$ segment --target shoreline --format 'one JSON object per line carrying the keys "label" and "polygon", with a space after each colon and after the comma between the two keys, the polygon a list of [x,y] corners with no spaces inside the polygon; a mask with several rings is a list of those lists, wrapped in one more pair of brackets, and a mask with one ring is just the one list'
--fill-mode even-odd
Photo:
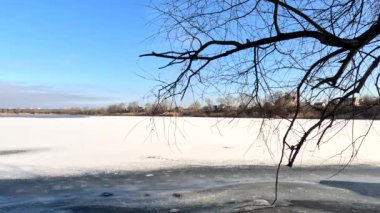
{"label": "shoreline", "polygon": [[[10,117],[50,117],[48,116],[57,117],[152,117],[175,118],[207,118],[230,119],[264,119],[269,120],[288,119],[293,118],[293,114],[287,117],[272,116],[274,117],[252,116],[241,115],[234,113],[222,114],[214,113],[210,115],[201,114],[199,115],[194,115],[175,113],[154,114],[138,113],[120,113],[102,114],[80,113],[59,113],[49,112],[47,113],[0,113],[0,118],[5,117],[3,118]],[[373,120],[375,121],[380,120],[380,116],[376,117],[353,117],[337,116],[336,120],[348,120],[346,121],[355,120]],[[296,120],[319,120],[319,117],[300,117]]]}

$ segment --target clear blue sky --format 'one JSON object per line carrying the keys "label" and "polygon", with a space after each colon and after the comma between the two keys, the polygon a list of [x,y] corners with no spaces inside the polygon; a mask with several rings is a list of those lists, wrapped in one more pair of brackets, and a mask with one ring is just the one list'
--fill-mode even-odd
{"label": "clear blue sky", "polygon": [[145,80],[136,74],[160,65],[153,60],[139,59],[137,55],[152,51],[152,44],[144,40],[153,34],[152,28],[147,26],[149,19],[149,9],[143,5],[149,1],[127,0],[1,0],[0,8],[0,107],[40,107],[99,106],[119,102],[127,102],[135,100],[144,102],[142,97],[147,94],[155,83]]}

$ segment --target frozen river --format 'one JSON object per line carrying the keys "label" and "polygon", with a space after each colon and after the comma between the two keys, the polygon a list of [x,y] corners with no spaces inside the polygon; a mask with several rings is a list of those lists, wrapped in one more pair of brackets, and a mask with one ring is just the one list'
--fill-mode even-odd
{"label": "frozen river", "polygon": [[[273,186],[275,168],[281,149],[279,140],[287,124],[280,120],[272,120],[263,127],[260,119],[174,118],[126,117],[78,117],[40,116],[38,117],[0,117],[0,211],[24,212],[27,207],[30,212],[48,212],[52,210],[67,212],[80,212],[171,211],[210,211],[223,212],[239,211],[240,207],[249,206],[254,202],[262,203],[273,198]],[[280,197],[279,208],[264,209],[261,211],[278,212],[310,211],[347,210],[378,212],[380,204],[380,154],[380,122],[376,121],[364,141],[351,145],[352,135],[359,136],[370,126],[370,121],[360,120],[352,124],[336,126],[343,130],[317,149],[314,141],[309,141],[292,170],[285,168],[281,172]],[[350,160],[353,151],[361,150],[351,163],[351,167],[331,178],[337,172]],[[299,129],[310,124],[310,120],[300,120]],[[264,134],[259,136],[260,127]]]}
{"label": "frozen river", "polygon": [[[263,130],[264,135],[258,135],[261,124],[261,119],[173,118],[157,118],[153,120],[149,117],[49,117],[42,116],[38,117],[0,117],[0,178],[10,178],[33,177],[41,175],[60,175],[77,174],[95,171],[127,170],[131,171],[190,166],[257,165],[276,165],[281,148],[279,134],[283,134],[286,126],[279,120],[274,120],[267,123]],[[360,148],[360,152],[351,164],[361,164],[380,165],[380,158],[378,152],[380,148],[380,121],[376,121],[364,142],[358,141],[354,146],[350,146],[352,125],[346,125],[340,133],[317,149],[315,140],[308,142],[296,162],[296,166],[323,165],[347,164],[353,152]],[[356,137],[366,130],[371,122],[362,120],[356,121],[354,126]],[[300,127],[308,125],[309,120],[301,120]]]}

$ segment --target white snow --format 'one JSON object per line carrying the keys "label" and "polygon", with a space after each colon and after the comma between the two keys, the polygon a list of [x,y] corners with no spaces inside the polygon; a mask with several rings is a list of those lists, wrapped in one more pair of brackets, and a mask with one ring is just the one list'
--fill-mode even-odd
{"label": "white snow", "polygon": [[[215,165],[276,165],[280,156],[281,146],[281,136],[286,130],[286,122],[282,120],[271,120],[262,130],[264,136],[258,136],[262,119],[172,118],[157,117],[153,119],[149,117],[97,117],[51,118],[1,117],[0,122],[0,178],[24,178],[42,175],[69,175],[100,171],[111,172],[116,172],[120,170],[151,170],[169,167]],[[321,145],[318,150],[315,140],[308,141],[297,161],[295,166],[342,164],[347,163],[352,154],[351,137],[352,129],[355,136],[365,133],[371,121],[359,120],[344,126],[338,125],[344,129],[328,142]],[[355,149],[360,148],[359,152],[351,164],[361,164],[380,165],[380,121],[375,121],[371,130],[360,147],[360,140],[356,142]],[[312,120],[302,120],[297,129],[301,130],[305,127],[311,125]],[[330,131],[327,138],[333,135]]]}

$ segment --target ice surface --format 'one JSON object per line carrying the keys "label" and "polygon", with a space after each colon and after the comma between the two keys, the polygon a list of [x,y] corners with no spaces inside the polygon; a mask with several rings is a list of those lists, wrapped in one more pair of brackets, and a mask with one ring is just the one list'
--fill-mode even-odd
{"label": "ice surface", "polygon": [[[262,123],[262,119],[198,118],[177,118],[159,117],[152,119],[148,117],[67,117],[62,118],[2,117],[0,121],[0,178],[23,178],[50,175],[56,176],[81,174],[102,171],[136,171],[169,168],[176,168],[185,166],[272,165],[277,164],[281,147],[280,138],[286,127],[286,123],[282,120],[272,120],[266,123],[262,131],[263,135],[258,135]],[[336,129],[343,127],[343,130],[318,148],[315,140],[308,141],[297,161],[295,166],[346,164],[352,156],[352,150],[361,150],[350,164],[361,164],[380,165],[380,139],[379,135],[380,121],[375,121],[372,128],[363,144],[357,141],[355,146],[351,146],[352,128],[356,137],[366,132],[371,121],[359,120],[354,122],[354,129],[350,123],[344,127],[338,125]],[[312,120],[301,120],[297,127],[301,130],[306,126],[311,125]],[[329,133],[326,138],[330,138],[334,133]]]}

